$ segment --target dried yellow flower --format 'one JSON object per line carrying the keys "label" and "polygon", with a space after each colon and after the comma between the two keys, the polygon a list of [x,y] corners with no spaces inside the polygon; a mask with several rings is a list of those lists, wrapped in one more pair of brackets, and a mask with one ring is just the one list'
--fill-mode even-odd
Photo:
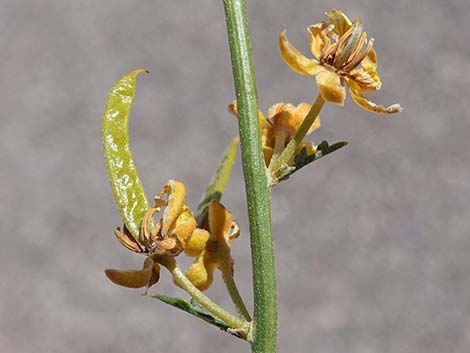
{"label": "dried yellow flower", "polygon": [[[184,203],[186,191],[183,183],[171,179],[163,188],[159,196],[155,197],[155,207],[148,210],[143,217],[140,234],[138,243],[130,233],[125,226],[122,232],[118,227],[114,233],[123,246],[134,252],[143,254],[147,256],[142,270],[129,270],[125,271],[109,269],[105,270],[105,273],[112,282],[125,287],[134,288],[149,287],[158,282],[160,272],[160,268],[157,262],[159,257],[172,257],[176,256],[182,252],[196,227],[196,221],[188,206]],[[163,207],[165,207],[162,217],[155,225],[153,219],[154,214],[160,212]],[[167,200],[161,197],[167,195]]]}
{"label": "dried yellow flower", "polygon": [[[170,180],[163,188],[160,195],[168,195],[167,200],[159,196],[155,197],[155,207],[148,210],[144,216],[142,223],[140,237],[140,241],[148,250],[151,255],[172,256],[176,256],[184,250],[185,243],[189,238],[196,227],[196,221],[188,206],[184,204],[185,196],[186,192],[184,184],[178,181]],[[154,227],[152,218],[155,213],[160,212],[162,207],[166,207],[162,218]]]}
{"label": "dried yellow flower", "polygon": [[[266,119],[263,113],[259,110],[259,119],[261,128],[263,152],[266,165],[269,166],[273,153],[282,151],[290,140],[295,134],[310,110],[312,105],[308,103],[301,103],[297,106],[287,103],[277,103],[269,108],[268,113],[268,119]],[[293,164],[294,157],[301,149],[306,148],[308,154],[314,153],[317,149],[311,142],[303,141],[298,147],[289,164]],[[310,128],[308,134],[320,127],[320,116],[317,116],[314,122]],[[236,102],[234,101],[228,106],[229,110],[234,116],[238,115]]]}
{"label": "dried yellow flower", "polygon": [[[199,244],[192,249],[192,254],[198,254],[194,264],[188,270],[185,275],[198,289],[205,290],[209,288],[213,281],[214,275],[214,270],[228,264],[233,268],[233,260],[231,256],[230,248],[234,241],[239,235],[239,229],[237,224],[233,219],[232,215],[223,205],[216,201],[212,201],[208,208],[207,230],[194,231],[188,243]],[[193,237],[198,237],[193,242]],[[198,253],[196,248],[201,249]]]}
{"label": "dried yellow flower", "polygon": [[381,82],[376,70],[377,64],[377,57],[373,45],[374,39],[367,40],[367,35],[362,28],[362,22],[358,19],[351,22],[342,11],[334,9],[326,14],[329,20],[308,27],[308,32],[311,52],[316,59],[307,58],[296,49],[287,39],[285,31],[280,33],[279,40],[281,55],[285,62],[295,71],[301,74],[316,76],[317,85],[323,100],[340,105],[344,105],[346,95],[344,84],[348,86],[352,98],[356,104],[368,111],[385,114],[396,113],[402,110],[399,104],[394,104],[388,107],[381,106],[370,101],[364,96],[365,92],[375,91],[381,89]]}

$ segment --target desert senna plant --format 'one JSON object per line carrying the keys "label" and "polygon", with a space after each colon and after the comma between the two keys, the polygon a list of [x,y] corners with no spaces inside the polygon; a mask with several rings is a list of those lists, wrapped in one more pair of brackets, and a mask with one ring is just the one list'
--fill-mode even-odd
{"label": "desert senna plant", "polygon": [[[138,75],[148,71],[139,69],[122,76],[111,89],[102,119],[103,145],[109,180],[123,224],[114,231],[117,240],[131,252],[144,256],[143,268],[130,270],[108,269],[104,273],[114,283],[125,288],[144,288],[144,294],[184,311],[250,343],[253,352],[266,353],[276,352],[277,322],[276,278],[272,236],[270,196],[274,186],[307,165],[347,145],[347,140],[329,144],[326,140],[318,144],[305,140],[306,135],[320,128],[320,112],[325,103],[344,105],[347,87],[352,98],[357,105],[368,111],[381,114],[390,114],[402,111],[398,103],[385,108],[366,99],[365,93],[380,89],[382,83],[377,73],[377,54],[373,48],[374,39],[368,40],[361,19],[351,20],[341,11],[335,9],[326,13],[327,20],[307,27],[312,58],[305,57],[288,41],[285,30],[279,34],[279,45],[281,57],[291,69],[298,73],[315,77],[319,93],[313,104],[303,102],[296,104],[281,102],[273,105],[265,116],[258,108],[256,87],[247,17],[244,0],[223,0],[232,65],[236,100],[229,104],[229,110],[237,119],[240,133],[229,144],[194,212],[185,200],[186,187],[183,182],[172,179],[165,183],[151,206],[140,180],[130,147],[128,132],[129,117],[135,95]],[[241,232],[234,215],[220,202],[234,165],[240,143],[246,193],[253,274],[254,306],[253,314],[246,306],[235,280],[236,260],[232,253],[232,248]],[[157,287],[162,267],[168,271],[175,285],[187,293],[187,298],[147,293]],[[217,278],[218,271],[237,314],[217,304],[205,293]],[[181,268],[177,261],[183,256],[194,258],[188,269]]]}

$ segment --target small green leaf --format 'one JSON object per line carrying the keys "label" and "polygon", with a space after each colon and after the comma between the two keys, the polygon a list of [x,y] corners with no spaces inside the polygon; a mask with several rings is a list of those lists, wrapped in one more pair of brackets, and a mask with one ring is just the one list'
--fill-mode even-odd
{"label": "small green leaf", "polygon": [[237,135],[231,142],[224,153],[223,159],[220,161],[215,173],[214,174],[211,181],[203,195],[196,211],[196,219],[199,224],[202,220],[211,201],[215,200],[219,202],[230,177],[233,166],[236,160],[237,150],[239,139]]}
{"label": "small green leaf", "polygon": [[295,156],[294,161],[294,166],[287,169],[279,176],[279,181],[286,180],[294,173],[305,166],[329,154],[338,150],[343,147],[348,145],[350,142],[343,141],[339,142],[329,145],[327,141],[322,141],[317,147],[316,151],[308,156],[306,148],[304,148]]}
{"label": "small green leaf", "polygon": [[123,76],[115,83],[110,92],[108,98],[102,120],[102,134],[104,154],[105,158],[109,181],[119,210],[124,224],[136,240],[138,240],[142,219],[145,213],[150,207],[137,171],[133,158],[129,143],[128,126],[129,115],[134,99],[136,87],[136,78],[138,74],[146,70],[139,69]]}
{"label": "small green leaf", "polygon": [[181,310],[182,310],[207,322],[215,326],[224,331],[230,331],[230,326],[221,320],[213,316],[203,308],[198,303],[193,300],[190,302],[183,298],[178,297],[174,297],[161,294],[157,294],[152,296],[152,297]]}

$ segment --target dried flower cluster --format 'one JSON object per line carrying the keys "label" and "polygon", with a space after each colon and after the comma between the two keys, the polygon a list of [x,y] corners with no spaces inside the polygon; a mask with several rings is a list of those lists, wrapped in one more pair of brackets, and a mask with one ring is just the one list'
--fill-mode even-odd
{"label": "dried flower cluster", "polygon": [[[230,253],[230,247],[239,234],[239,229],[231,214],[223,205],[216,201],[212,201],[209,206],[207,220],[201,227],[197,227],[196,219],[185,202],[186,189],[183,183],[171,179],[163,188],[159,196],[155,197],[155,207],[149,209],[143,217],[139,241],[135,240],[125,226],[122,232],[119,227],[115,231],[115,235],[122,245],[132,251],[146,256],[142,270],[123,270],[107,269],[105,272],[109,279],[115,283],[124,287],[135,288],[149,287],[158,282],[160,275],[160,268],[159,263],[165,263],[167,258],[174,258],[184,251],[186,255],[196,258],[195,262],[189,269],[186,274],[196,287],[202,290],[208,289],[212,283],[214,270],[219,267],[219,263],[228,262],[233,263]],[[165,208],[161,219],[155,223],[152,217],[160,211]],[[161,197],[166,195],[167,199]]]}
{"label": "dried flower cluster", "polygon": [[346,94],[343,84],[347,84],[352,98],[361,107],[366,110],[377,113],[389,114],[401,111],[400,105],[394,104],[386,108],[368,100],[362,93],[380,90],[381,82],[376,70],[377,64],[377,56],[373,47],[374,39],[367,40],[367,34],[363,30],[362,20],[358,19],[351,22],[341,10],[332,10],[326,14],[329,20],[307,27],[311,52],[316,59],[310,59],[301,54],[287,39],[285,31],[280,33],[279,42],[282,58],[293,70],[301,74],[316,76],[316,82],[322,98],[326,101],[340,105],[344,105]]}
{"label": "dried flower cluster", "polygon": [[[106,276],[114,283],[129,288],[149,288],[159,281],[161,266],[169,270],[175,284],[185,290],[192,298],[192,303],[180,298],[158,295],[154,297],[198,317],[243,339],[250,339],[251,317],[238,291],[233,277],[234,263],[230,248],[241,232],[231,213],[219,202],[236,158],[238,137],[232,141],[196,211],[196,217],[185,202],[186,188],[182,182],[170,180],[154,198],[153,208],[149,204],[131,154],[128,135],[128,118],[134,97],[137,75],[146,70],[139,69],[124,76],[112,87],[103,118],[103,143],[110,183],[124,223],[123,229],[117,228],[115,234],[120,243],[131,251],[145,256],[143,268],[138,270],[105,269]],[[249,207],[261,216],[254,223],[264,232],[252,231],[252,249],[270,249],[269,191],[275,185],[306,165],[348,144],[345,140],[331,145],[325,140],[317,146],[303,138],[320,127],[320,112],[325,102],[344,106],[347,86],[354,103],[368,111],[383,114],[397,113],[403,109],[397,103],[385,108],[366,99],[365,93],[379,90],[382,84],[377,72],[377,55],[373,47],[374,39],[368,39],[360,18],[352,21],[339,9],[325,13],[329,19],[307,28],[312,58],[305,57],[288,41],[285,31],[279,33],[280,54],[290,68],[300,74],[315,76],[319,94],[313,104],[303,102],[297,105],[281,102],[270,107],[266,116],[259,110],[258,115],[261,133],[262,157],[259,150],[259,137],[256,129],[250,129],[251,136],[242,138],[243,151],[251,151],[248,155],[257,157],[244,165],[245,169],[251,168],[258,184],[247,185],[248,198],[266,186],[265,194],[256,195],[260,207]],[[214,271],[218,269],[238,313],[236,317],[217,305],[201,291],[207,290],[214,282]],[[258,284],[262,295],[275,290],[274,266],[268,255],[254,258],[264,260],[265,266],[254,266],[255,290]],[[268,313],[264,320],[254,319],[255,324],[271,320],[271,326],[275,332],[276,302],[274,295],[265,300],[259,295],[258,300],[265,306],[260,312]],[[176,260],[181,254],[193,258],[193,263],[185,272],[180,270]],[[233,116],[238,117],[237,103],[233,101],[228,107]],[[271,281],[263,282],[268,272],[264,268],[271,268]],[[245,113],[256,106],[254,98],[251,107]],[[256,276],[261,277],[263,281],[256,281]],[[266,169],[262,164],[263,155]],[[246,68],[240,66],[239,72]],[[268,229],[268,236],[264,233]]]}

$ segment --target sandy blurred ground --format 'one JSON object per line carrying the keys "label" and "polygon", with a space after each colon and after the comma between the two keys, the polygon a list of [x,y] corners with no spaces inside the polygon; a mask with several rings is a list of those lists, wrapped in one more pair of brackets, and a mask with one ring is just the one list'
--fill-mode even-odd
{"label": "sandy blurred ground", "polygon": [[[2,0],[0,8],[0,201],[1,237],[0,352],[30,353],[141,352],[249,352],[249,346],[165,305],[140,296],[140,291],[115,287],[102,275],[105,267],[139,267],[142,260],[119,245],[111,232],[120,222],[106,178],[100,139],[100,119],[109,87],[119,76],[141,66],[151,69],[151,75],[140,78],[131,124],[133,150],[148,194],[156,193],[170,177],[186,182],[189,203],[194,208],[227,142],[237,132],[235,120],[225,111],[234,94],[221,1],[118,1]],[[290,40],[299,48],[307,52],[306,26],[324,19],[323,12],[338,6],[354,17],[361,17],[370,36],[375,37],[383,89],[370,97],[383,104],[400,103],[406,108],[401,115],[388,118],[363,112],[349,100],[344,108],[328,105],[322,114],[322,127],[312,135],[313,141],[351,139],[352,145],[320,161],[274,189],[272,198],[279,295],[279,352],[366,353],[467,353],[470,346],[470,109],[468,85],[470,81],[469,2],[465,0],[430,1],[271,1],[248,1],[260,102],[262,110],[279,101],[312,101],[317,93],[313,79],[292,73],[278,56],[277,33],[287,27]],[[237,264],[235,273],[244,296],[251,299],[250,258],[242,174],[238,163],[223,201],[239,219],[243,232],[233,249]],[[153,292],[183,296],[165,276]],[[217,302],[232,308],[220,283],[208,292]]]}

